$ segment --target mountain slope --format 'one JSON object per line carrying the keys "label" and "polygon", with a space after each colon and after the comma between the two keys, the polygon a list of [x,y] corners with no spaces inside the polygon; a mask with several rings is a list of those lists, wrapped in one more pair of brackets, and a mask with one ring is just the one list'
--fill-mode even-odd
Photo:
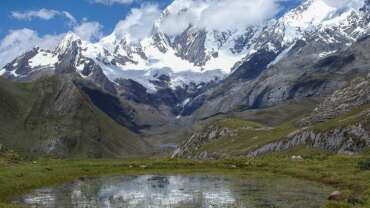
{"label": "mountain slope", "polygon": [[60,76],[53,76],[49,78],[43,78],[31,84],[17,84],[5,80],[1,80],[0,92],[2,96],[0,112],[1,112],[1,120],[0,143],[1,143],[22,153],[35,154],[56,155],[62,157],[94,158],[107,157],[124,157],[144,154],[148,150],[146,144],[134,133],[127,128],[119,124],[100,110],[91,100],[91,97],[82,90],[77,83],[78,79],[73,78],[72,74]]}
{"label": "mountain slope", "polygon": [[[337,91],[327,98],[316,108],[309,114],[305,116],[304,110],[293,119],[284,120],[282,124],[276,125],[268,125],[235,118],[231,116],[221,117],[211,122],[202,129],[191,136],[173,153],[172,157],[181,157],[197,159],[215,159],[235,157],[253,157],[268,154],[275,152],[283,152],[292,151],[297,148],[301,150],[298,154],[303,153],[302,148],[307,149],[323,151],[330,154],[335,153],[352,155],[359,153],[370,146],[370,110],[370,83],[368,77],[357,77],[351,81],[351,84]],[[291,106],[287,108],[281,105],[268,109],[256,111],[260,118],[266,114],[276,114],[280,111],[285,108],[284,114],[295,114],[291,104],[285,104]],[[306,106],[308,102],[300,104]]]}
{"label": "mountain slope", "polygon": [[278,152],[296,148],[298,146],[305,146],[311,148],[319,148],[333,153],[346,154],[350,155],[358,153],[370,146],[370,116],[369,112],[370,108],[370,83],[367,76],[366,78],[361,77],[353,80],[349,86],[337,91],[332,95],[325,99],[323,103],[311,113],[311,115],[301,121],[301,124],[307,124],[308,121],[309,126],[284,137],[277,141],[263,146],[249,153],[250,156],[256,156],[272,152]]}
{"label": "mountain slope", "polygon": [[350,78],[362,74],[367,74],[369,67],[369,54],[368,50],[370,41],[369,36],[366,36],[348,48],[342,49],[335,53],[321,57],[317,54],[312,52],[312,48],[316,48],[323,44],[315,40],[308,42],[298,41],[291,49],[277,64],[271,66],[254,79],[248,80],[229,77],[220,85],[199,96],[185,107],[191,114],[195,110],[195,115],[199,117],[207,117],[221,112],[225,113],[233,110],[258,108],[275,105],[284,101],[292,99],[299,99],[305,97],[320,97],[329,95],[334,91],[345,86]]}

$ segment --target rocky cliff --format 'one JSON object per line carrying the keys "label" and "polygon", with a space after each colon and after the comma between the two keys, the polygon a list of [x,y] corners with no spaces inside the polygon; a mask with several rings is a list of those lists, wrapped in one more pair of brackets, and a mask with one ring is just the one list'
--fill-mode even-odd
{"label": "rocky cliff", "polygon": [[[280,127],[254,129],[250,131],[240,127],[227,129],[230,134],[220,134],[226,131],[223,128],[212,126],[207,127],[199,132],[194,134],[174,152],[173,157],[184,157],[194,159],[213,159],[221,157],[237,156],[241,157],[246,156],[253,157],[276,152],[284,152],[295,148],[302,147],[317,149],[337,154],[347,154],[351,155],[359,153],[370,146],[370,87],[369,76],[355,78],[344,88],[336,91],[315,108],[312,113],[298,120],[295,119],[293,128],[285,126],[283,131]],[[214,146],[221,148],[220,144],[225,145],[222,147],[238,152],[237,154],[233,153],[227,154],[221,149],[210,148]],[[245,141],[245,145],[235,144],[235,141]],[[244,153],[237,148],[246,149]],[[261,131],[265,134],[259,134],[255,131]]]}

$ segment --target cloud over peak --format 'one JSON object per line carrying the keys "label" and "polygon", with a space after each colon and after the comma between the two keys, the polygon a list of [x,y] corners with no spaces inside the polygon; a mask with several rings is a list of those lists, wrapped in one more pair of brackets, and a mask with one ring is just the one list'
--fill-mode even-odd
{"label": "cloud over peak", "polygon": [[77,25],[73,28],[73,32],[77,34],[82,40],[92,41],[96,41],[100,39],[103,35],[102,31],[101,31],[103,27],[99,22],[82,22],[81,24]]}
{"label": "cloud over peak", "polygon": [[158,6],[159,5],[153,4],[142,4],[140,8],[136,8],[132,9],[128,16],[123,20],[119,21],[114,30],[115,34],[120,37],[124,36],[128,36],[132,40],[139,40],[146,37],[150,35],[152,31],[154,22],[160,17],[161,11]]}
{"label": "cloud over peak", "polygon": [[222,31],[245,27],[249,25],[257,24],[275,16],[279,12],[281,0],[175,0],[169,7],[166,17],[162,19],[161,26],[163,32],[174,35],[185,30],[189,25],[210,30],[217,30]]}

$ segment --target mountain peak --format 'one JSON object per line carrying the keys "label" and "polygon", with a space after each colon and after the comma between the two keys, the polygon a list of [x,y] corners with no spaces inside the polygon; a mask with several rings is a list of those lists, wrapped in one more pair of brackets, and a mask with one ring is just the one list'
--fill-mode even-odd
{"label": "mountain peak", "polygon": [[59,54],[63,54],[67,49],[71,47],[71,45],[75,42],[80,42],[82,41],[80,37],[76,34],[72,32],[68,32],[61,41],[57,47],[56,46],[55,52]]}
{"label": "mountain peak", "polygon": [[322,23],[324,20],[337,11],[337,9],[327,4],[325,0],[306,0],[299,6],[286,14],[283,18],[283,22],[292,27],[294,27],[302,29],[306,29],[311,26],[316,26]]}

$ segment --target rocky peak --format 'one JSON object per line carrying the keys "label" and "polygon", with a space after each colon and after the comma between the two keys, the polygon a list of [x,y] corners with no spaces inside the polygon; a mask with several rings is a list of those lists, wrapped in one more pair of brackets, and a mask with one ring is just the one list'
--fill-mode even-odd
{"label": "rocky peak", "polygon": [[68,49],[69,51],[71,47],[75,48],[80,45],[82,41],[80,37],[74,33],[70,32],[65,35],[65,36],[56,48],[55,51],[55,53],[62,55],[66,53]]}
{"label": "rocky peak", "polygon": [[365,15],[368,21],[370,21],[370,0],[366,0],[363,7],[360,9]]}

